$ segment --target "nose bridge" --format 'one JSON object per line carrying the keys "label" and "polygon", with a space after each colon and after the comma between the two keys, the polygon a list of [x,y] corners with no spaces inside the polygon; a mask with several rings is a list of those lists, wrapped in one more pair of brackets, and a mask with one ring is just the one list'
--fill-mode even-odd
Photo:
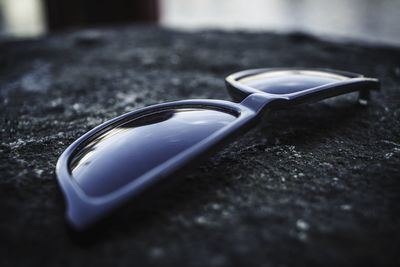
{"label": "nose bridge", "polygon": [[289,100],[284,96],[282,96],[264,93],[255,93],[247,96],[240,104],[250,109],[256,113],[258,113],[270,106],[274,103],[274,104],[280,102]]}

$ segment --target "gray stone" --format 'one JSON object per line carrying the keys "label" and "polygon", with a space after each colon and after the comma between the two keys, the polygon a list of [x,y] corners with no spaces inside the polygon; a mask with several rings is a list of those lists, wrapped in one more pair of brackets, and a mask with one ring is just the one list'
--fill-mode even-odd
{"label": "gray stone", "polygon": [[[400,52],[398,48],[366,46],[362,44],[325,42],[302,34],[290,35],[216,32],[184,33],[157,28],[135,26],[56,34],[42,39],[21,41],[0,41],[0,212],[0,266],[234,266],[384,266],[400,264],[400,174]],[[87,131],[100,123],[131,110],[156,103],[191,98],[230,99],[224,87],[224,76],[247,68],[282,67],[325,67],[357,72],[381,79],[383,92],[373,94],[370,106],[366,108],[355,105],[355,95],[343,96],[317,103],[270,113],[259,126],[213,157],[200,164],[188,174],[181,177],[181,182],[162,197],[155,197],[155,205],[142,212],[126,207],[102,225],[85,234],[70,231],[64,221],[64,201],[60,195],[54,172],[57,158],[70,143]]]}

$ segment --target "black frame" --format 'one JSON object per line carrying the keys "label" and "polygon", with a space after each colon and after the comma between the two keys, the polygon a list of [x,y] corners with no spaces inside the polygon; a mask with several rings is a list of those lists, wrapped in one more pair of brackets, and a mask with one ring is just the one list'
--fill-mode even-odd
{"label": "black frame", "polygon": [[[251,128],[265,111],[277,107],[286,107],[307,102],[317,101],[322,99],[356,91],[360,92],[361,104],[369,99],[369,91],[379,89],[378,79],[366,78],[358,74],[346,72],[322,69],[297,69],[283,68],[281,69],[259,69],[242,71],[231,75],[226,78],[227,87],[229,92],[238,103],[220,100],[186,100],[154,105],[130,112],[108,121],[98,126],[82,136],[70,145],[59,158],[56,169],[57,178],[66,199],[67,205],[66,216],[70,224],[76,229],[84,229],[120,205],[141,195],[141,193],[171,176],[184,167],[189,166],[206,155],[213,152],[220,146],[230,141],[235,137]],[[90,197],[83,191],[72,177],[69,165],[72,157],[80,147],[93,137],[127,120],[132,120],[140,116],[151,114],[159,110],[185,108],[192,107],[204,109],[216,109],[235,114],[237,118],[229,125],[217,131],[199,143],[189,148],[183,152],[173,157],[156,168],[146,173],[125,186],[109,194],[99,197]],[[296,70],[323,71],[346,76],[350,79],[317,87],[290,94],[269,94],[241,84],[238,80],[247,76],[275,70]]]}
{"label": "black frame", "polygon": [[[238,80],[249,76],[271,71],[307,71],[312,72],[314,71],[325,72],[350,78],[350,79],[335,83],[316,87],[301,91],[297,93],[279,95],[284,99],[289,100],[291,105],[313,102],[327,98],[358,91],[359,92],[359,96],[358,100],[361,105],[367,105],[370,98],[370,90],[380,90],[380,84],[378,79],[365,77],[361,74],[351,72],[321,68],[260,68],[241,71],[230,75],[225,79],[226,86],[229,93],[236,102],[240,102],[249,95],[254,93],[258,93],[261,91],[242,84]],[[272,99],[278,95],[272,94],[268,94]]]}

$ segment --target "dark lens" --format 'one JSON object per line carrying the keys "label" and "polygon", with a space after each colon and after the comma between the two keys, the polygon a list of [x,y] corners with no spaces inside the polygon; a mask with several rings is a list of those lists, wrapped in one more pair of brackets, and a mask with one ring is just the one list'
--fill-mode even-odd
{"label": "dark lens", "polygon": [[348,77],[327,72],[318,71],[296,70],[286,70],[282,71],[269,71],[254,75],[253,75],[237,80],[241,83],[264,92],[275,94],[287,94],[297,92],[315,87],[348,79]]}
{"label": "dark lens", "polygon": [[86,194],[93,196],[102,196],[122,187],[176,155],[204,139],[213,133],[235,120],[235,116],[226,112],[208,109],[175,109],[161,111],[128,121],[112,129],[89,141],[72,159],[70,166],[73,177]]}

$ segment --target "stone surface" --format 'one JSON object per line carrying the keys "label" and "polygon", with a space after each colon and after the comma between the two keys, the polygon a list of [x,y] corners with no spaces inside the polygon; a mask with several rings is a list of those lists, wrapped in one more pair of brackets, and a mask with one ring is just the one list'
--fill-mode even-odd
{"label": "stone surface", "polygon": [[[400,49],[324,42],[301,34],[287,35],[217,32],[183,33],[149,27],[123,27],[63,33],[35,41],[0,41],[0,159],[0,235],[1,239],[0,266],[121,266],[125,265],[146,266],[343,266],[399,266],[400,228],[400,88]],[[193,170],[151,208],[138,212],[128,207],[88,233],[80,234],[69,230],[64,221],[64,202],[58,188],[54,172],[57,158],[72,141],[96,125],[125,112],[155,103],[191,98],[230,99],[224,88],[224,76],[251,67],[327,67],[357,72],[381,79],[383,91],[373,94],[371,106],[364,108],[357,106],[353,95],[343,96],[313,104],[270,113],[259,126],[225,149]]]}

